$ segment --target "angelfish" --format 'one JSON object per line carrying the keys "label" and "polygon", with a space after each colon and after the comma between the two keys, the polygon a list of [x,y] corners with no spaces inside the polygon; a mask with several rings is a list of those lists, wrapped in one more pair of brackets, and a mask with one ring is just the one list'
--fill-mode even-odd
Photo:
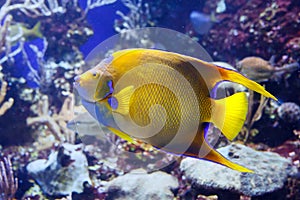
{"label": "angelfish", "polygon": [[102,124],[114,133],[127,141],[139,140],[168,152],[212,161],[241,172],[253,172],[253,171],[228,160],[209,145],[205,139],[205,128],[208,123],[213,123],[229,140],[233,140],[242,128],[247,114],[248,102],[245,92],[240,92],[225,98],[216,100],[210,97],[210,92],[219,81],[232,81],[243,85],[267,97],[276,99],[273,95],[266,91],[262,86],[233,70],[225,69],[199,59],[171,52],[149,49],[127,49],[113,53],[111,57],[103,60],[100,64],[79,76],[75,77],[74,85],[82,99],[84,105],[94,104],[96,108],[92,109],[87,105],[88,111]]}

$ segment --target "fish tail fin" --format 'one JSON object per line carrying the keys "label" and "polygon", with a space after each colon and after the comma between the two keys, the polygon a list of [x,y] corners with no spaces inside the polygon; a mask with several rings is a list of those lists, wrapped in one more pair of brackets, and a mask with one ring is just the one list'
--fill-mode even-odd
{"label": "fish tail fin", "polygon": [[230,70],[222,68],[218,68],[219,71],[223,79],[241,84],[252,90],[261,94],[265,96],[273,99],[277,101],[277,98],[271,94],[267,91],[266,91],[264,87],[254,81],[251,80],[247,78],[241,74],[232,70]]}
{"label": "fish tail fin", "polygon": [[219,153],[213,149],[207,144],[207,145],[211,150],[209,152],[203,159],[211,161],[225,166],[230,168],[234,170],[240,171],[241,172],[254,173],[254,171],[240,165],[230,161],[224,157]]}
{"label": "fish tail fin", "polygon": [[31,31],[32,31],[32,32],[36,37],[43,38],[43,34],[42,34],[40,29],[41,27],[41,22],[40,21],[36,23],[34,27],[33,27]]}
{"label": "fish tail fin", "polygon": [[222,99],[216,100],[212,100],[214,105],[214,110],[212,114],[212,118],[211,121],[216,127],[220,129],[223,134],[230,140],[232,140],[237,136],[245,122],[248,109],[248,102],[246,94],[247,93],[241,92],[234,94],[233,95]]}

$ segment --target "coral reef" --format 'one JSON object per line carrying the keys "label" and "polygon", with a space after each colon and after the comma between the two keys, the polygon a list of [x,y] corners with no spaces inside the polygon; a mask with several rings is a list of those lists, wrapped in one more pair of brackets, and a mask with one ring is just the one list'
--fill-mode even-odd
{"label": "coral reef", "polygon": [[178,182],[176,178],[164,172],[159,171],[147,174],[146,170],[138,169],[130,172],[122,176],[120,176],[106,183],[105,187],[107,191],[107,199],[163,199],[161,200],[168,199],[173,199],[174,195],[173,191],[175,191],[178,186]]}
{"label": "coral reef", "polygon": [[[172,199],[287,199],[299,199],[300,183],[299,121],[300,117],[299,68],[300,33],[300,3],[296,0],[285,1],[281,0],[243,0],[239,1],[227,0],[198,1],[148,0],[88,0],[84,1],[72,0],[7,0],[0,3],[0,87],[0,157],[0,199],[83,199],[87,200],[102,199],[143,199],[147,198]],[[235,144],[227,146],[229,142],[216,128],[210,127],[207,139],[219,149],[224,156],[233,161],[255,170],[256,174],[241,174],[210,162],[167,154],[143,143],[129,143],[112,134],[80,109],[79,102],[73,91],[73,78],[87,68],[81,46],[88,40],[93,33],[88,16],[95,8],[113,4],[115,16],[107,16],[106,20],[114,21],[114,27],[107,27],[122,35],[123,44],[114,48],[134,47],[139,46],[165,49],[163,45],[150,41],[152,36],[147,33],[139,35],[129,29],[151,26],[165,27],[187,33],[204,46],[216,60],[227,61],[214,64],[236,70],[256,81],[262,82],[268,90],[278,98],[279,102],[269,101],[250,91],[248,92],[249,102],[248,117],[236,141],[245,145]],[[208,16],[214,13],[217,20],[206,35],[199,35],[192,28],[189,16],[193,11],[202,12]],[[222,94],[216,92],[216,97],[229,96],[237,92],[246,91],[245,87],[224,82],[218,85]],[[175,50],[179,46],[194,56],[190,43],[183,44],[175,40],[170,31],[170,35],[156,34],[163,40],[170,39]],[[105,25],[92,18],[101,31]],[[97,11],[106,13],[105,9]]]}
{"label": "coral reef", "polygon": [[[37,116],[33,117],[28,117],[26,120],[27,125],[34,128],[39,131],[38,133],[38,137],[35,144],[38,149],[43,148],[48,148],[52,146],[56,141],[63,142],[67,141],[74,144],[75,139],[75,135],[73,131],[67,128],[67,122],[75,117],[73,109],[74,109],[74,94],[70,94],[65,100],[60,110],[61,111],[53,110],[49,111],[49,103],[48,96],[45,95],[41,97],[41,100],[37,104],[33,104],[31,109],[36,112]],[[41,132],[45,132],[43,129],[47,131],[44,136]],[[43,126],[46,125],[46,127]],[[47,133],[48,130],[48,135]]]}
{"label": "coral reef", "polygon": [[[3,112],[11,107],[10,111],[0,122],[0,128],[4,135],[0,139],[0,143],[7,145],[15,143],[25,143],[33,140],[32,136],[29,125],[25,123],[28,117],[32,117],[35,113],[30,110],[31,105],[36,104],[43,95],[49,96],[49,102],[51,109],[56,109],[60,108],[65,100],[72,92],[72,82],[74,77],[81,72],[82,66],[85,64],[79,48],[88,38],[94,32],[90,29],[86,19],[87,13],[92,9],[115,2],[116,1],[108,0],[87,1],[86,7],[81,7],[78,1],[60,1],[54,0],[36,1],[27,0],[23,1],[7,1],[1,8],[0,16],[4,26],[0,26],[1,40],[0,61],[5,80],[1,77],[2,97],[7,90],[7,96],[11,98],[5,103],[3,103]],[[18,115],[20,123],[14,124],[9,124],[15,121],[13,119]],[[19,140],[15,140],[15,134],[20,134]],[[28,27],[33,27],[34,23],[36,28],[29,29]],[[7,83],[10,87],[5,87]],[[31,35],[27,35],[30,31]]]}
{"label": "coral reef", "polygon": [[243,174],[220,165],[192,158],[185,158],[181,163],[180,167],[187,179],[193,183],[194,187],[205,194],[216,194],[221,198],[225,198],[221,195],[226,195],[228,199],[233,199],[242,194],[249,196],[263,196],[268,199],[267,194],[279,190],[283,187],[289,176],[294,176],[297,172],[297,168],[288,160],[274,153],[268,152],[260,152],[239,144],[233,144],[219,149],[220,153],[230,160],[239,164],[246,166],[255,171],[253,174],[249,173]]}
{"label": "coral reef", "polygon": [[252,1],[242,1],[238,3],[234,1],[226,1],[227,7],[237,9],[229,9],[225,12],[220,14],[221,23],[217,24],[204,39],[205,43],[202,43],[215,56],[229,59],[232,58],[242,58],[251,55],[258,55],[264,58],[268,58],[272,55],[276,55],[279,57],[286,55],[296,60],[296,52],[291,49],[287,52],[285,46],[289,46],[288,43],[291,39],[297,37],[299,26],[300,15],[298,15],[299,11],[299,2],[295,0],[287,1],[278,0],[268,1],[250,0]]}
{"label": "coral reef", "polygon": [[34,161],[28,164],[26,168],[27,168],[29,175],[33,177],[40,186],[44,193],[50,196],[58,196],[67,195],[73,192],[81,193],[83,190],[83,185],[87,183],[91,184],[88,171],[88,164],[85,156],[82,151],[84,146],[80,145],[72,145],[67,143],[63,143],[58,149],[58,150],[50,154],[48,160],[42,159]]}
{"label": "coral reef", "polygon": [[299,122],[300,118],[300,107],[296,104],[292,102],[286,102],[282,104],[277,108],[277,111],[279,118],[288,123],[294,123]]}

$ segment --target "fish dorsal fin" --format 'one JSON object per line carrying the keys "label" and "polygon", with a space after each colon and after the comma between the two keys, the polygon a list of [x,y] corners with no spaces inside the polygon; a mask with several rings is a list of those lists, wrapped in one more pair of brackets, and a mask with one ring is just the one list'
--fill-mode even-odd
{"label": "fish dorsal fin", "polygon": [[263,86],[247,78],[241,74],[232,70],[228,70],[223,68],[219,68],[219,71],[224,79],[224,80],[228,80],[233,82],[241,84],[250,89],[256,92],[261,94],[266,97],[271,98],[277,101],[277,98],[271,94],[267,91],[265,89]]}
{"label": "fish dorsal fin", "polygon": [[203,74],[210,74],[207,79],[204,75],[203,78],[205,78],[205,82],[206,82],[209,89],[212,89],[218,82],[225,81],[229,81],[241,84],[250,89],[265,96],[266,97],[271,98],[275,100],[277,100],[277,98],[271,94],[267,91],[266,91],[264,87],[254,81],[251,80],[239,73],[233,70],[223,68],[207,62],[201,60],[186,56],[184,56],[186,60],[190,62],[193,66],[195,66],[200,69]]}
{"label": "fish dorsal fin", "polygon": [[127,115],[129,112],[129,108],[130,98],[134,91],[134,87],[132,86],[128,86],[126,87],[116,94],[113,94],[112,97],[116,99],[118,106],[117,104],[116,108],[113,108],[112,111],[118,113],[122,115]]}
{"label": "fish dorsal fin", "polygon": [[242,92],[240,92],[230,96],[222,99],[216,100],[212,100],[214,105],[214,110],[212,116],[211,122],[218,128],[220,129],[227,139],[232,140],[237,136],[241,129],[244,124],[246,117],[248,109],[248,102],[247,98],[246,93]]}

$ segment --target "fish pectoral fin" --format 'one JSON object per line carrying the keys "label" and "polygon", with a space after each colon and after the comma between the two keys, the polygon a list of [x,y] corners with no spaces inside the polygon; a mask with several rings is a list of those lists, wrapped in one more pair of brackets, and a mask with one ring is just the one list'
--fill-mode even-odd
{"label": "fish pectoral fin", "polygon": [[242,128],[246,119],[246,117],[248,109],[248,102],[247,98],[246,93],[242,92],[240,92],[230,96],[222,99],[216,100],[212,100],[214,105],[214,110],[212,114],[212,117],[211,122],[219,129],[220,129],[227,139],[232,140],[236,137]]}
{"label": "fish pectoral fin", "polygon": [[125,133],[114,128],[110,127],[108,127],[109,130],[121,138],[129,142],[134,143],[135,143],[135,140]]}
{"label": "fish pectoral fin", "polygon": [[127,86],[119,92],[115,94],[111,95],[117,100],[118,104],[118,105],[116,109],[112,109],[112,111],[118,113],[122,115],[127,115],[129,112],[129,106],[130,98],[134,91],[134,87],[132,86]]}

